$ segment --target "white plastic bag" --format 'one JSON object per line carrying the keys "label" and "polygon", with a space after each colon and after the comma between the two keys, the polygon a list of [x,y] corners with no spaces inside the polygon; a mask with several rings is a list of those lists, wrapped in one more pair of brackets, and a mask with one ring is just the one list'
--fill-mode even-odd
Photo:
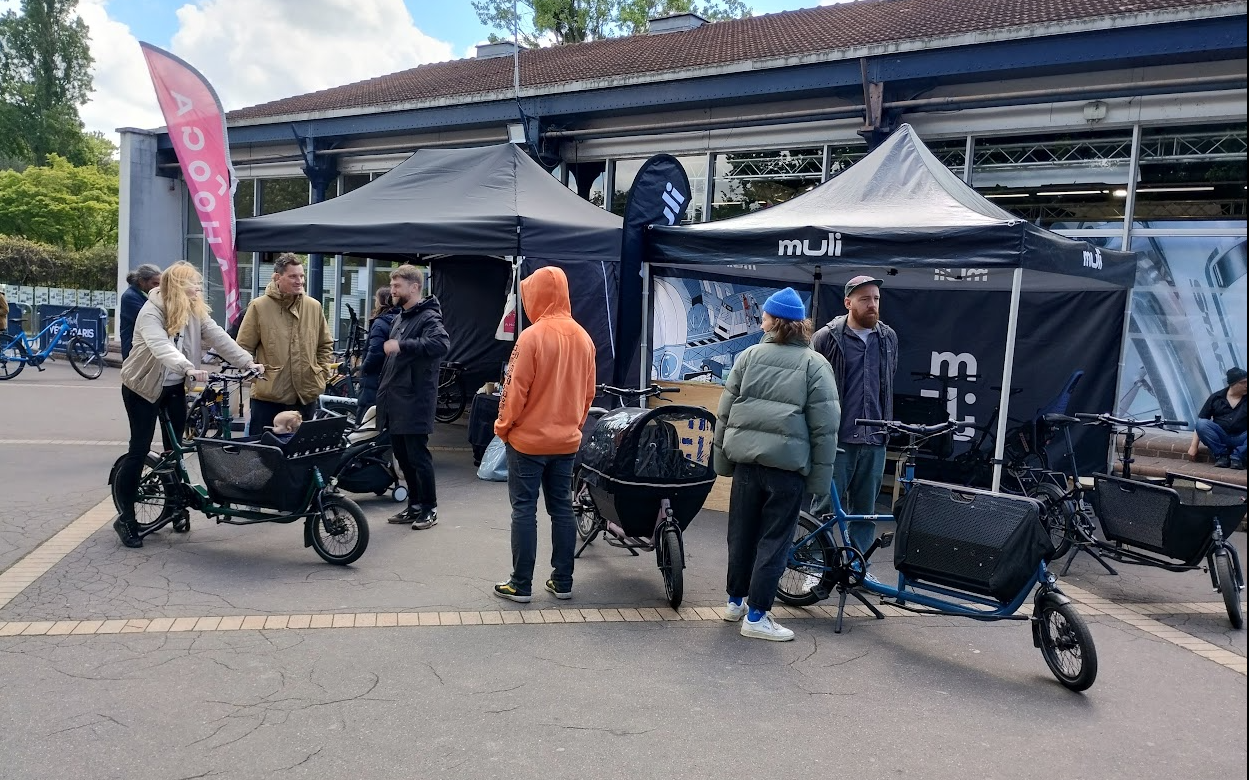
{"label": "white plastic bag", "polygon": [[477,474],[478,478],[485,481],[506,482],[508,478],[506,450],[506,444],[496,435],[488,445],[482,457]]}

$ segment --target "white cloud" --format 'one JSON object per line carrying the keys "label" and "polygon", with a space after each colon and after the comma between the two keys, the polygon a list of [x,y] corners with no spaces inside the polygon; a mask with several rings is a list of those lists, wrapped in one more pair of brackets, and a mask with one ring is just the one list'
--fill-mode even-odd
{"label": "white cloud", "polygon": [[451,44],[431,37],[418,30],[402,0],[375,0],[363,3],[353,0],[206,0],[182,6],[177,13],[181,27],[172,40],[173,51],[197,67],[213,84],[227,109],[242,107],[408,69],[420,64],[451,59],[455,56]]}
{"label": "white cloud", "polygon": [[[179,27],[171,42],[150,41],[174,52],[198,69],[213,85],[227,110],[345,84],[455,57],[452,45],[421,33],[401,0],[373,0],[367,3],[345,0],[201,0],[181,6],[177,12]],[[112,137],[114,128],[126,126],[158,127],[164,124],[137,40],[127,26],[108,17],[108,0],[79,0],[79,12],[90,29],[95,93],[81,113],[88,130],[101,130]],[[15,0],[0,0],[1,9]]]}

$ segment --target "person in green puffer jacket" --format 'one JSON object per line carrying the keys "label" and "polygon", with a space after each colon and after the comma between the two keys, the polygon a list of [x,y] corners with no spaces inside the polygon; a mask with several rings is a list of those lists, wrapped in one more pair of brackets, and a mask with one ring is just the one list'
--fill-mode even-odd
{"label": "person in green puffer jacket", "polygon": [[813,328],[798,293],[788,287],[770,296],[763,306],[763,341],[737,356],[730,372],[718,408],[712,460],[717,475],[733,477],[728,519],[728,561],[726,621],[743,620],[741,635],[774,641],[793,640],[794,632],[776,623],[769,614],[795,531],[804,494],[825,495],[830,491],[841,411],[835,382],[829,362],[809,347]]}

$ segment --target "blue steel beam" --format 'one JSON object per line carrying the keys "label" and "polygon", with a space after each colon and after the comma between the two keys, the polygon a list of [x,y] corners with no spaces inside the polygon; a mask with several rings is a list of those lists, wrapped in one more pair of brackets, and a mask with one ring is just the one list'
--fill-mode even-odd
{"label": "blue steel beam", "polygon": [[[1159,64],[1160,60],[1177,64],[1225,59],[1244,59],[1247,48],[1245,15],[1223,18],[1115,29],[902,53],[870,58],[870,78],[887,83],[894,95],[944,82],[1047,76]],[[841,93],[854,100],[860,96],[862,75],[858,60],[843,61],[596,90],[547,95],[521,100],[526,115],[541,117],[545,125],[565,125],[591,116],[606,117],[657,110],[799,99]],[[323,139],[498,125],[519,119],[514,100],[499,101],[299,121],[301,134]],[[234,127],[229,130],[232,145],[285,143],[290,140],[290,123],[286,122]],[[167,137],[160,138],[161,149],[169,146]]]}

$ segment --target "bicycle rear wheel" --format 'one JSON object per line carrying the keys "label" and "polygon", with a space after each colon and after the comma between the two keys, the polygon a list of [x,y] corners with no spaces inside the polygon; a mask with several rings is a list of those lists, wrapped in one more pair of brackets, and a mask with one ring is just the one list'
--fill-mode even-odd
{"label": "bicycle rear wheel", "polygon": [[67,345],[67,355],[70,363],[77,373],[90,381],[101,376],[104,368],[103,356],[92,346],[83,339],[75,336]]}
{"label": "bicycle rear wheel", "polygon": [[16,341],[11,341],[0,348],[0,381],[6,380],[16,377],[25,368],[24,351],[18,347]]}
{"label": "bicycle rear wheel", "polygon": [[800,518],[794,537],[795,547],[790,550],[786,567],[777,586],[777,598],[785,604],[793,606],[811,606],[821,599],[815,591],[817,587],[830,580],[832,568],[838,557],[826,533],[812,534],[820,527],[815,521],[805,516]]}
{"label": "bicycle rear wheel", "polygon": [[1065,492],[1055,485],[1048,483],[1039,483],[1028,491],[1028,496],[1039,500],[1042,505],[1042,519],[1055,550],[1052,559],[1062,558],[1070,549],[1072,542],[1070,526],[1072,517],[1076,511],[1075,502],[1069,498]]}
{"label": "bicycle rear wheel", "polygon": [[467,397],[464,387],[462,377],[457,374],[443,380],[443,375],[440,374],[440,378],[435,416],[436,420],[443,423],[455,422],[464,412],[467,404]]}
{"label": "bicycle rear wheel", "polygon": [[[172,498],[177,481],[172,472],[153,470],[161,464],[159,457],[151,452],[145,457],[137,495],[134,506],[135,518],[140,534],[143,535],[163,525],[177,509]],[[122,509],[122,499],[118,492],[117,473],[122,461],[127,456],[123,455],[115,461],[109,479],[112,497],[116,510],[120,513]]]}

